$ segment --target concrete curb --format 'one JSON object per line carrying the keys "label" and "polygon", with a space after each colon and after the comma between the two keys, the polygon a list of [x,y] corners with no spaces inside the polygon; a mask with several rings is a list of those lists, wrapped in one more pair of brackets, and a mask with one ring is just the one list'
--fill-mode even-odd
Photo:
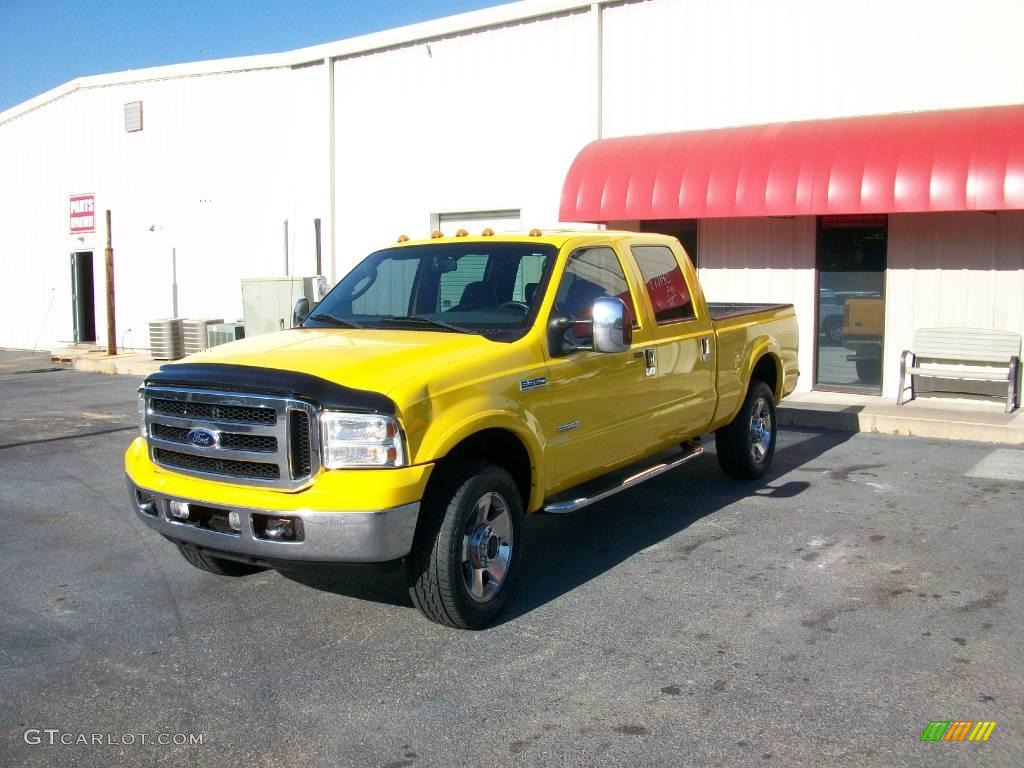
{"label": "concrete curb", "polygon": [[987,407],[982,410],[967,412],[914,403],[900,408],[883,400],[878,406],[820,404],[808,402],[791,403],[782,402],[777,409],[777,418],[780,426],[808,427],[860,432],[1024,446],[1024,422],[1019,411],[1014,414],[997,413]]}

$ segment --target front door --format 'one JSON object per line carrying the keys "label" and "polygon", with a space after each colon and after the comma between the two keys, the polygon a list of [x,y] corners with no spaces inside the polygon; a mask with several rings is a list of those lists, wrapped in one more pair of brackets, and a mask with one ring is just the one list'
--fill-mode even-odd
{"label": "front door", "polygon": [[[549,492],[555,492],[587,480],[639,456],[655,440],[658,415],[658,391],[656,375],[647,371],[644,354],[651,349],[650,329],[637,320],[633,290],[617,255],[610,246],[580,248],[570,255],[557,290],[554,313],[588,320],[594,300],[601,296],[614,296],[623,300],[634,322],[632,349],[615,354],[581,351],[549,359],[550,403],[542,425],[551,459],[548,478]],[[589,326],[578,324],[567,331],[568,339],[585,345],[591,340]]]}
{"label": "front door", "polygon": [[818,308],[816,328],[816,388],[881,394],[885,314],[885,286],[887,218],[882,216],[821,217],[819,229],[817,262],[818,276]]}
{"label": "front door", "polygon": [[93,255],[92,251],[71,253],[71,281],[73,328],[75,342],[96,342],[95,321],[95,310],[93,268]]}

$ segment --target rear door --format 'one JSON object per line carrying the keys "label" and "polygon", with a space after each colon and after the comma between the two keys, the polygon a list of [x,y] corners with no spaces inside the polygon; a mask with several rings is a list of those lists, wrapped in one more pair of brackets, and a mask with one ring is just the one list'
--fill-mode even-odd
{"label": "rear door", "polygon": [[703,433],[711,423],[716,403],[715,379],[716,361],[715,337],[712,324],[704,302],[700,301],[696,275],[689,260],[666,245],[634,243],[629,249],[639,273],[652,315],[649,319],[660,408],[657,432],[659,442],[685,439]]}
{"label": "rear door", "polygon": [[[601,296],[614,296],[623,300],[634,321],[632,349],[615,354],[580,351],[550,358],[549,371],[551,401],[543,426],[551,459],[549,470],[549,492],[557,491],[604,473],[609,468],[639,456],[651,445],[658,418],[658,390],[655,378],[646,374],[643,351],[650,347],[650,328],[636,310],[635,292],[638,288],[632,267],[625,269],[616,251],[609,245],[578,247],[570,255],[557,287],[553,312],[588,320],[594,300]],[[585,325],[576,325],[567,332],[572,340],[582,344],[589,341],[590,328]]]}

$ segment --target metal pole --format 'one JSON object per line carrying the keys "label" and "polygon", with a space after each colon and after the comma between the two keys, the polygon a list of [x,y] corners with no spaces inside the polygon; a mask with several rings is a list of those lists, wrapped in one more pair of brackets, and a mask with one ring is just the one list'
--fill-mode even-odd
{"label": "metal pole", "polygon": [[322,269],[321,244],[321,218],[314,218],[315,242],[316,271],[315,274],[319,276],[323,274]]}
{"label": "metal pole", "polygon": [[328,119],[327,123],[328,137],[328,144],[327,148],[328,160],[327,164],[329,195],[329,222],[330,284],[334,283],[336,279],[336,230],[337,226],[336,215],[336,169],[335,98],[335,80],[333,58],[328,57],[324,59],[326,68],[328,96],[327,105]]}
{"label": "metal pole", "polygon": [[289,251],[288,230],[289,224],[287,219],[284,220],[284,272],[285,276],[290,276],[289,261]]}
{"label": "metal pole", "polygon": [[172,248],[172,297],[173,317],[178,318],[178,287],[176,277],[176,248]]}
{"label": "metal pole", "polygon": [[114,264],[112,242],[111,211],[107,208],[105,215],[107,234],[105,254],[106,280],[107,328],[107,356],[113,356],[117,354],[116,324],[115,315]]}

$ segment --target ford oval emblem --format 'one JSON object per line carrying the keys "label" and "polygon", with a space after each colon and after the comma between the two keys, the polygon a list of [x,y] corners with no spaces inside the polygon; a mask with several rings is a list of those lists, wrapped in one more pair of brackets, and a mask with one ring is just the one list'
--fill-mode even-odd
{"label": "ford oval emblem", "polygon": [[187,436],[188,442],[197,447],[204,448],[216,447],[219,442],[217,433],[207,429],[200,428],[196,428],[189,431]]}

